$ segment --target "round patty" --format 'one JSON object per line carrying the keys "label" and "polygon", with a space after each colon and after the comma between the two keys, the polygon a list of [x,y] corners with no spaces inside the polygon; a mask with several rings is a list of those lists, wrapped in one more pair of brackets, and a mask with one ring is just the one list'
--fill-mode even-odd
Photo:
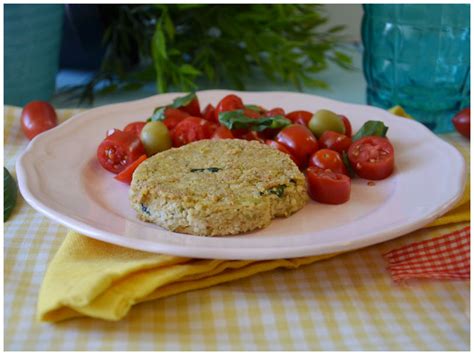
{"label": "round patty", "polygon": [[268,226],[273,218],[289,216],[303,207],[308,200],[305,177],[288,155],[259,142],[233,139],[231,140],[204,140],[168,150],[150,157],[139,166],[133,175],[130,192],[131,205],[137,212],[138,218],[144,221],[152,222],[169,230],[182,233],[206,236],[216,236],[237,234]]}

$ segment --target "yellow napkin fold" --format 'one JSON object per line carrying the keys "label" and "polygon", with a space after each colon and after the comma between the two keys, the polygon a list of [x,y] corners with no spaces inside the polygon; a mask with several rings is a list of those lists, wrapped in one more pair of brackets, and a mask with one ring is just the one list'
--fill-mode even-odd
{"label": "yellow napkin fold", "polygon": [[[112,245],[86,237],[78,233],[70,231],[49,266],[41,286],[37,308],[37,320],[54,322],[76,317],[86,316],[108,320],[118,320],[124,317],[133,305],[146,301],[154,300],[187,291],[198,289],[250,276],[262,272],[280,268],[294,268],[332,257],[337,254],[287,259],[261,261],[215,260],[195,259],[143,252]],[[454,209],[434,222],[430,226],[466,221],[470,221],[470,187],[468,183],[463,197]],[[458,147],[464,155],[469,167],[469,152],[466,148]]]}

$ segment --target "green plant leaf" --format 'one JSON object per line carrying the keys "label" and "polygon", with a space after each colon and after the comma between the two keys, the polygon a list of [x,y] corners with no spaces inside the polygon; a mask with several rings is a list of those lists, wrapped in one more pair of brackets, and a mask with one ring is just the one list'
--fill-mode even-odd
{"label": "green plant leaf", "polygon": [[177,108],[183,107],[187,105],[197,98],[197,97],[194,91],[184,96],[174,99],[171,105],[169,105],[170,107]]}
{"label": "green plant leaf", "polygon": [[347,152],[343,150],[342,155],[342,160],[350,177],[353,178],[356,176],[355,172],[350,163]]}
{"label": "green plant leaf", "polygon": [[285,127],[293,123],[288,119],[281,115],[277,115],[268,117],[262,117],[257,119],[248,117],[244,114],[244,110],[236,110],[232,111],[223,112],[219,113],[219,122],[224,126],[231,130],[238,129],[248,129],[259,132],[268,129],[277,129]]}
{"label": "green plant leaf", "polygon": [[158,121],[162,121],[166,118],[165,115],[165,111],[168,106],[163,106],[155,108],[155,109],[152,116],[146,120],[148,121],[147,122],[153,121],[151,122]]}
{"label": "green plant leaf", "polygon": [[192,75],[193,76],[197,76],[203,73],[191,65],[187,64],[184,64],[179,67],[179,71],[184,74]]}
{"label": "green plant leaf", "polygon": [[354,142],[366,136],[374,136],[385,137],[387,133],[388,129],[388,127],[384,125],[384,123],[380,121],[374,121],[370,120],[364,123],[364,124],[352,138],[353,142]]}
{"label": "green plant leaf", "polygon": [[10,216],[16,204],[17,196],[17,186],[15,181],[6,168],[4,166],[4,222],[6,222]]}

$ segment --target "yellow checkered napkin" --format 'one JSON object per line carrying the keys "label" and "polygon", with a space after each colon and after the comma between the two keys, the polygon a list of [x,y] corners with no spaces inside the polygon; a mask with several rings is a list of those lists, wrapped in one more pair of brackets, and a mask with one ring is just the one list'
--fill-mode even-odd
{"label": "yellow checkered napkin", "polygon": [[[54,322],[75,317],[86,316],[108,320],[118,320],[124,317],[133,305],[146,301],[154,300],[187,291],[203,288],[279,268],[294,268],[332,257],[337,254],[299,258],[262,261],[234,261],[194,259],[142,252],[112,245],[92,239],[70,231],[48,268],[40,292],[37,311],[37,320]],[[463,197],[456,207],[446,215],[436,220],[431,226],[438,226],[457,222],[470,221],[470,208],[469,204],[470,188],[468,183]],[[469,167],[469,153],[466,147],[458,147],[466,158]]]}

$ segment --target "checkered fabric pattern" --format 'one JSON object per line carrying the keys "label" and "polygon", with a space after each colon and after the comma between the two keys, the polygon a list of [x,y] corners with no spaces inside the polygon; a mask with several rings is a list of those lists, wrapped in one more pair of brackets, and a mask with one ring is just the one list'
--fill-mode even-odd
{"label": "checkered fabric pattern", "polygon": [[[444,235],[469,224],[461,223],[420,230],[398,239],[345,254],[293,270],[280,269],[208,288],[189,292],[138,305],[121,322],[108,322],[95,319],[81,318],[55,324],[39,323],[35,321],[38,292],[48,264],[61,244],[68,230],[35,211],[20,197],[10,219],[4,226],[4,350],[295,350],[468,350],[470,346],[470,297],[468,281],[423,281],[403,286],[394,283],[386,269],[387,264],[383,254],[400,246]],[[19,109],[7,107],[5,111],[5,165],[15,177],[14,163],[16,159],[27,143],[20,130]],[[64,119],[78,111],[65,110],[58,113]]]}
{"label": "checkered fabric pattern", "polygon": [[426,278],[441,279],[464,280],[470,279],[470,225],[461,229],[440,237],[407,245],[389,252],[384,255],[389,263],[389,269],[395,282],[401,282],[413,278]]}

